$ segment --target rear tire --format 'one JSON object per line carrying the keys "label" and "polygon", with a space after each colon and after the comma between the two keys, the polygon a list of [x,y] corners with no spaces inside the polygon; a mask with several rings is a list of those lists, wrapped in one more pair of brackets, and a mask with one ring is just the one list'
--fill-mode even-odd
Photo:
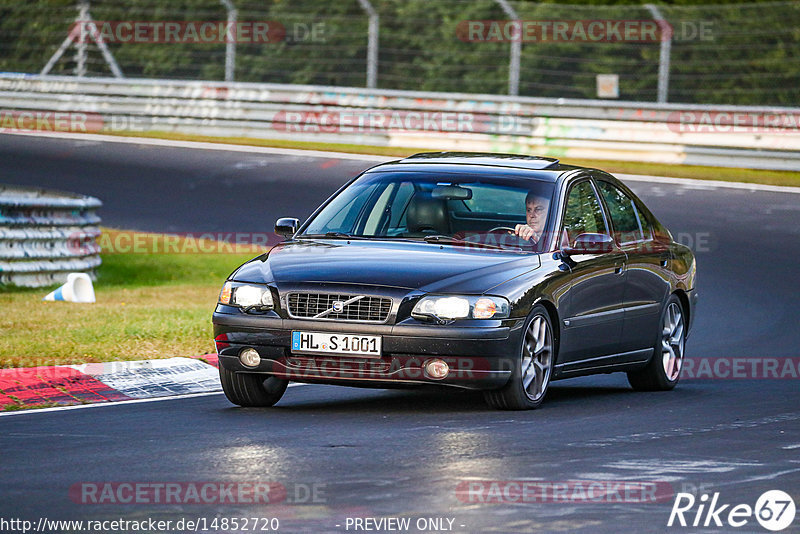
{"label": "rear tire", "polygon": [[629,383],[636,391],[664,391],[673,389],[678,383],[683,365],[685,350],[686,324],[684,311],[677,296],[673,294],[668,300],[662,312],[660,321],[661,327],[655,345],[653,355],[645,368],[627,373]]}
{"label": "rear tire", "polygon": [[226,369],[220,364],[219,371],[223,391],[230,402],[243,407],[265,407],[272,406],[280,400],[288,385],[288,381],[274,377],[256,374],[236,373]]}
{"label": "rear tire", "polygon": [[506,410],[522,410],[538,408],[544,400],[550,381],[555,360],[553,328],[548,312],[543,306],[537,305],[533,309],[525,326],[522,342],[514,362],[514,368],[510,380],[502,389],[483,392],[485,399],[491,408]]}

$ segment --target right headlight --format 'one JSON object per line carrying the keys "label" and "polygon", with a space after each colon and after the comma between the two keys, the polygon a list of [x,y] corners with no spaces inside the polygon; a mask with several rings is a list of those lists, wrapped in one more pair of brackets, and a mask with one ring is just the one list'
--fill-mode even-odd
{"label": "right headlight", "polygon": [[265,310],[274,309],[274,304],[269,286],[264,285],[244,284],[229,281],[224,284],[219,296],[218,302],[222,304],[237,306],[247,310],[254,308]]}
{"label": "right headlight", "polygon": [[497,319],[509,317],[510,304],[504,297],[488,296],[463,296],[443,295],[441,296],[426,296],[419,300],[412,310],[412,317],[419,319],[426,319],[449,320],[470,318],[475,319]]}

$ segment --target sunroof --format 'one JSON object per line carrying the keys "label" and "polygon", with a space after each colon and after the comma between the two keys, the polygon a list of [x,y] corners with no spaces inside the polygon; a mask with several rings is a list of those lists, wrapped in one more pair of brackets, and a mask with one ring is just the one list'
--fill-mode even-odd
{"label": "sunroof", "polygon": [[534,169],[545,169],[558,163],[559,159],[543,157],[514,154],[472,153],[464,152],[431,152],[416,154],[401,161],[405,163],[438,163],[479,165]]}

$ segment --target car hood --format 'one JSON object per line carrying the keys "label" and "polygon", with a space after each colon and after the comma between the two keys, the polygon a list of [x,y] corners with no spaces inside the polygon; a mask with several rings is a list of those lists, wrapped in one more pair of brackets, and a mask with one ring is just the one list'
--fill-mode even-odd
{"label": "car hood", "polygon": [[420,290],[426,292],[462,292],[470,294],[480,294],[508,280],[539,267],[541,263],[537,254],[474,248],[420,242],[340,240],[303,240],[279,244],[269,252],[242,265],[230,278],[240,282],[288,284],[305,283],[335,283],[386,286]]}

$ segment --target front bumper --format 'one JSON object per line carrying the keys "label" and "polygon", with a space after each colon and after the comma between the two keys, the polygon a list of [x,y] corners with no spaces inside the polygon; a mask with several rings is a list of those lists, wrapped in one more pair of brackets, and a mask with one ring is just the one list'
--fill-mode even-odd
{"label": "front bumper", "polygon": [[[521,319],[470,321],[458,321],[450,325],[436,325],[408,319],[395,325],[287,319],[275,315],[251,315],[219,305],[213,316],[214,332],[220,363],[226,369],[239,373],[254,373],[275,376],[298,382],[327,383],[373,387],[390,387],[432,384],[478,390],[502,387],[511,375],[514,356],[518,354],[523,323]],[[382,336],[382,356],[378,358],[363,358],[350,356],[294,354],[290,351],[292,330],[372,335]],[[450,366],[450,373],[444,379],[434,379],[424,372],[425,363],[433,358],[443,359]],[[254,348],[261,356],[261,363],[255,368],[244,367],[238,359],[239,352],[246,347]]]}

